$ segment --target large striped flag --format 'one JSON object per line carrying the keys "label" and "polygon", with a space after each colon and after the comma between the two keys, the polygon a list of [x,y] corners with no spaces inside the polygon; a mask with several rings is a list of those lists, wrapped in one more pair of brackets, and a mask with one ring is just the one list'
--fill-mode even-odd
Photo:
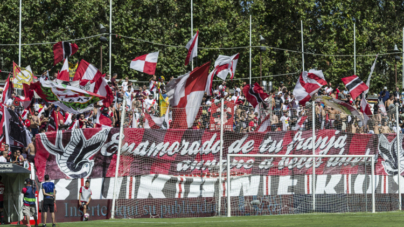
{"label": "large striped flag", "polygon": [[205,87],[207,82],[208,72],[210,65],[210,61],[201,66],[196,68],[191,72],[189,72],[169,82],[166,87],[167,95],[170,99],[170,103],[173,108],[173,120],[169,127],[176,128],[191,128],[198,113],[201,105],[201,102],[205,92]]}
{"label": "large striped flag", "polygon": [[30,89],[32,89],[45,101],[50,103],[54,103],[55,105],[60,106],[62,110],[67,111],[74,114],[81,113],[87,111],[92,110],[94,106],[98,101],[106,99],[106,97],[87,91],[71,86],[59,84],[51,81],[46,81],[40,77],[40,81],[35,83],[31,83]]}
{"label": "large striped flag", "polygon": [[346,77],[341,79],[342,81],[345,85],[351,95],[352,99],[355,100],[357,96],[358,96],[363,92],[369,89],[369,88],[358,76],[354,75],[352,76]]}

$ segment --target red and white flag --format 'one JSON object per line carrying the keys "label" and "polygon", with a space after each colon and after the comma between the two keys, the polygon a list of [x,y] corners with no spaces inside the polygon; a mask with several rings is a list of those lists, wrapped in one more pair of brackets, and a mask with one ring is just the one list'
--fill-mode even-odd
{"label": "red and white flag", "polygon": [[98,124],[105,126],[107,126],[111,127],[112,125],[112,120],[107,116],[102,113],[101,114],[102,110],[103,109],[99,109],[97,112],[97,117],[96,115],[95,123]]}
{"label": "red and white flag", "polygon": [[66,112],[65,115],[64,124],[67,125],[71,124],[72,122],[72,116],[73,114]]}
{"label": "red and white flag", "polygon": [[58,42],[53,46],[54,58],[54,65],[55,65],[60,62],[76,53],[79,48],[78,48],[77,44],[73,44],[66,42]]}
{"label": "red and white flag", "polygon": [[169,123],[165,120],[167,120],[165,116],[159,117],[153,116],[149,114],[145,113],[144,115],[145,117],[144,128],[147,129],[158,129],[162,128],[163,129],[167,129],[167,124]]}
{"label": "red and white flag", "polygon": [[103,106],[108,107],[112,104],[114,98],[113,93],[111,89],[108,85],[106,80],[105,80],[104,76],[100,77],[99,77],[97,81],[95,81],[94,89],[94,93],[104,97],[106,97],[102,102]]}
{"label": "red and white flag", "polygon": [[215,75],[216,75],[223,80],[225,80],[228,74],[230,73],[232,80],[234,76],[239,56],[239,53],[236,54],[232,56],[219,55],[215,62],[215,67],[213,71],[209,74],[205,90],[208,96],[212,96],[213,84],[213,80]]}
{"label": "red and white flag", "polygon": [[90,83],[92,83],[98,79],[100,77],[102,77],[102,73],[93,65],[82,59],[76,71],[73,81],[81,81],[80,84],[81,85],[85,84],[90,81]]}
{"label": "red and white flag", "polygon": [[302,127],[308,116],[302,116],[298,119],[295,130],[297,130]]}
{"label": "red and white flag", "polygon": [[195,57],[197,57],[198,41],[199,31],[196,32],[196,33],[188,43],[187,42],[186,48],[188,49],[187,56],[185,61],[185,65],[188,65],[191,60]]}
{"label": "red and white flag", "polygon": [[270,123],[271,118],[270,120],[271,115],[269,114],[268,114],[261,123],[261,124],[257,126],[257,130],[255,131],[260,132],[265,132],[270,130],[271,122]]}
{"label": "red and white flag", "polygon": [[371,118],[368,117],[372,115],[371,109],[366,99],[366,94],[367,94],[369,90],[371,77],[373,72],[375,68],[376,62],[378,55],[377,55],[375,60],[371,68],[371,70],[369,76],[367,80],[366,85],[369,88],[362,93],[362,97],[360,105],[361,105],[361,110],[359,110],[363,113],[364,119],[364,124],[367,125],[367,121]]}
{"label": "red and white flag", "polygon": [[135,70],[138,71],[143,72],[150,75],[154,75],[155,73],[156,68],[158,59],[159,51],[155,52],[147,54],[137,57],[131,61],[130,66],[130,68]]}
{"label": "red and white flag", "polygon": [[67,57],[64,61],[63,67],[62,68],[58,74],[57,77],[58,80],[66,81],[70,81],[69,68],[68,62],[68,58]]}
{"label": "red and white flag", "polygon": [[352,76],[346,77],[341,79],[342,81],[345,85],[351,95],[352,99],[355,100],[357,96],[358,96],[363,92],[369,89],[369,88],[358,76],[354,75]]}
{"label": "red and white flag", "polygon": [[219,55],[219,56],[215,62],[215,69],[217,68],[218,70],[216,75],[223,80],[225,80],[228,74],[230,73],[231,77],[230,79],[233,79],[234,77],[239,56],[239,53],[236,54],[232,56]]}
{"label": "red and white flag", "polygon": [[312,69],[308,71],[310,72],[305,71],[300,75],[293,92],[294,97],[295,96],[296,100],[298,100],[301,105],[305,106],[305,103],[310,100],[313,95],[318,92],[318,91],[323,85],[327,85],[327,83],[322,72],[322,70],[316,70]]}
{"label": "red and white flag", "polygon": [[174,128],[191,128],[198,113],[205,90],[205,86],[206,86],[210,62],[208,62],[201,66],[196,68],[191,72],[183,75],[178,78],[173,80],[168,83],[166,87],[167,95],[170,99],[170,103],[173,108],[173,120],[169,127]]}

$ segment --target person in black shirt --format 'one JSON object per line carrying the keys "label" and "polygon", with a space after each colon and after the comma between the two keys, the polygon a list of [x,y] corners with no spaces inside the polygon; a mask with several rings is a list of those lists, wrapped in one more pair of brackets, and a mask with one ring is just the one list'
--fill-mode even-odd
{"label": "person in black shirt", "polygon": [[283,105],[283,101],[281,97],[282,97],[282,93],[278,93],[280,94],[274,98],[275,100],[275,114],[279,116]]}
{"label": "person in black shirt", "polygon": [[90,117],[86,123],[86,128],[94,128],[94,125],[92,117],[91,119]]}

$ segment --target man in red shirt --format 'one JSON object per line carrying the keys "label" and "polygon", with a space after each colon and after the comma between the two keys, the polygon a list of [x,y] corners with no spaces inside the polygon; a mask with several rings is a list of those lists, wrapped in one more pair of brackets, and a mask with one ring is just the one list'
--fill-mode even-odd
{"label": "man in red shirt", "polygon": [[3,209],[3,197],[5,189],[5,187],[3,183],[1,181],[2,181],[2,177],[0,176],[0,221],[1,225],[4,225],[3,214],[2,215]]}

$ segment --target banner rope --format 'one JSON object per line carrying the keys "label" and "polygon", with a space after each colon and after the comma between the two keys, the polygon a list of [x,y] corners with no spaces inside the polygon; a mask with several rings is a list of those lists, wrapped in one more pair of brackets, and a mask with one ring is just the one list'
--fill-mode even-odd
{"label": "banner rope", "polygon": [[[326,54],[307,52],[303,52],[298,50],[294,50],[276,47],[270,46],[251,46],[253,48],[259,48],[263,47],[274,50],[279,51],[286,51],[296,53],[302,53],[306,55],[320,56],[329,57],[353,57],[356,55],[346,54]],[[148,43],[154,45],[162,46],[166,47],[183,48],[185,49],[185,46],[165,44],[150,41],[122,35],[112,33],[111,35],[119,36],[120,38],[124,38],[134,40],[139,42]],[[238,47],[198,47],[199,49],[210,50],[228,50],[245,49],[250,48],[250,46],[240,46]],[[386,52],[388,53],[370,54],[357,54],[356,57],[374,57],[378,55],[382,56],[387,55],[403,54],[404,52]],[[77,41],[89,39],[102,36],[103,35],[109,35],[109,33],[105,33],[101,34],[74,39],[64,40],[65,42],[70,41]],[[24,46],[45,45],[54,44],[58,42],[44,42],[42,43],[23,43],[20,45]],[[17,46],[20,44],[0,44],[0,46]]]}

